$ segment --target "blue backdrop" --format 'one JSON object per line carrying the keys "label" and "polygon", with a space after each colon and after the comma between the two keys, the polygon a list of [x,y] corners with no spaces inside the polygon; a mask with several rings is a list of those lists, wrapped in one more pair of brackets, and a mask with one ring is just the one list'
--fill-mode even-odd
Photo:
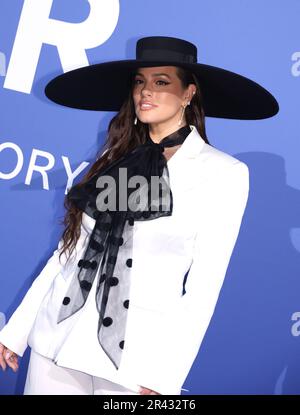
{"label": "blue backdrop", "polygon": [[[180,37],[191,41],[198,46],[198,61],[235,71],[260,83],[274,94],[280,105],[279,115],[267,120],[243,121],[207,118],[207,135],[213,145],[245,162],[250,168],[250,196],[238,240],[233,253],[215,313],[194,365],[185,383],[186,394],[288,394],[300,392],[299,328],[300,324],[300,259],[299,90],[300,83],[299,0],[264,0],[213,0],[207,1],[143,0],[1,0],[0,5],[0,224],[1,257],[0,328],[10,316],[56,246],[62,229],[58,222],[62,218],[64,194],[75,176],[87,168],[87,164],[101,144],[112,113],[80,111],[54,105],[43,96],[43,88],[52,77],[66,70],[100,61],[135,58],[135,42],[140,37],[158,35]],[[21,362],[20,370],[16,375],[10,370],[0,374],[0,394],[22,394],[28,358],[28,351]]]}

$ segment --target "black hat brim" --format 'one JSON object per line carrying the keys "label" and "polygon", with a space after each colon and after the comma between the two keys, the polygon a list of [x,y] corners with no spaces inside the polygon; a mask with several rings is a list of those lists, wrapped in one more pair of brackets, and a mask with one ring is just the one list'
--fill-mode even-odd
{"label": "black hat brim", "polygon": [[279,110],[279,106],[274,96],[259,84],[239,74],[217,67],[204,64],[181,64],[168,61],[154,61],[122,60],[95,64],[73,70],[58,76],[49,82],[45,89],[46,96],[55,103],[72,108],[102,111],[119,111],[124,101],[128,96],[132,73],[136,69],[140,67],[170,66],[179,66],[190,70],[196,75],[202,92],[205,115],[211,117],[235,119],[264,119],[274,116]]}

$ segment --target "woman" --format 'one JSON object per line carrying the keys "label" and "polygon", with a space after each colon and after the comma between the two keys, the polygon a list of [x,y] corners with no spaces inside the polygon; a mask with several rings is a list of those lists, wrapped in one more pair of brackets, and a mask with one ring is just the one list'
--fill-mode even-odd
{"label": "woman", "polygon": [[[7,365],[17,372],[18,356],[22,356],[28,344],[32,349],[24,394],[180,394],[182,385],[195,359],[213,313],[239,230],[248,195],[248,168],[243,162],[209,145],[205,131],[204,115],[227,118],[254,119],[270,117],[278,112],[277,102],[265,89],[245,77],[214,67],[197,63],[197,49],[191,42],[169,37],[141,38],[137,43],[137,59],[99,64],[69,72],[54,79],[46,88],[46,95],[56,103],[76,108],[119,111],[110,123],[105,149],[80,183],[72,187],[66,199],[65,229],[57,249],[33,284],[22,302],[0,334],[0,364],[4,370]],[[121,208],[125,197],[126,209]]]}

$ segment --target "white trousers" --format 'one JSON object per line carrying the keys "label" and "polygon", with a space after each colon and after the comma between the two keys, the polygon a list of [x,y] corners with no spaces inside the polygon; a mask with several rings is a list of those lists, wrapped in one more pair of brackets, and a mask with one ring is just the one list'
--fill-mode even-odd
{"label": "white trousers", "polygon": [[127,389],[120,385],[98,377],[92,376],[76,370],[60,367],[54,364],[52,360],[44,357],[32,350],[31,351],[30,359],[24,391],[24,395],[137,395],[137,392]]}

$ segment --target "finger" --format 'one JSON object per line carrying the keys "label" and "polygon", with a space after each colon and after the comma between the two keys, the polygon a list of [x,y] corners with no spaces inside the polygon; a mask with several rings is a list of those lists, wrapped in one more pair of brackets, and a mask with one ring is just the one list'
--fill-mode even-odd
{"label": "finger", "polygon": [[140,394],[145,395],[160,395],[160,394],[148,388],[142,387],[140,388],[142,388]]}
{"label": "finger", "polygon": [[7,365],[15,372],[18,370],[18,359],[17,355],[13,352],[11,350],[7,349],[7,350],[5,353],[5,360]]}
{"label": "finger", "polygon": [[142,390],[140,394],[143,395],[149,395],[152,393],[150,392],[154,392],[150,389],[146,388],[142,388]]}
{"label": "finger", "polygon": [[7,360],[6,361],[7,365],[15,372],[17,371],[19,366],[14,357],[11,357]]}
{"label": "finger", "polygon": [[1,355],[0,360],[0,364],[3,371],[7,370],[6,369],[6,365],[5,361],[2,357]]}
{"label": "finger", "polygon": [[148,392],[149,390],[147,388],[141,387],[140,392],[141,395],[145,395],[149,393]]}
{"label": "finger", "polygon": [[7,370],[6,369],[6,364],[4,358],[5,349],[7,349],[3,346],[5,345],[0,344],[0,365],[3,371]]}
{"label": "finger", "polygon": [[9,358],[9,362],[10,362],[15,365],[18,366],[18,357],[14,352]]}

